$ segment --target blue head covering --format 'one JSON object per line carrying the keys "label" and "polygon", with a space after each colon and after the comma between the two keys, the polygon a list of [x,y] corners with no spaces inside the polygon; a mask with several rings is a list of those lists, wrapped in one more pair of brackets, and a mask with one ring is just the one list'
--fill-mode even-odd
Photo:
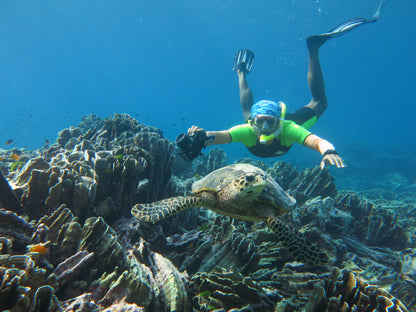
{"label": "blue head covering", "polygon": [[282,113],[282,107],[280,103],[277,103],[273,101],[267,100],[261,100],[254,104],[251,108],[251,118],[254,118],[260,115],[261,116],[269,116],[277,118],[280,118]]}

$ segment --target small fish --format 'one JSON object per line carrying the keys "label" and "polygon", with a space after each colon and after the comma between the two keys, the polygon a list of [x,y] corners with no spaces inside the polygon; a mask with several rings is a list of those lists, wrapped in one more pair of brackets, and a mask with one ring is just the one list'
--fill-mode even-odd
{"label": "small fish", "polygon": [[23,162],[19,161],[15,161],[17,162],[14,162],[10,168],[11,171],[14,171],[19,168],[23,165]]}
{"label": "small fish", "polygon": [[48,252],[47,247],[42,243],[38,243],[40,244],[30,245],[28,247],[29,252],[36,252],[40,254],[40,255],[44,255]]}
{"label": "small fish", "polygon": [[14,141],[13,139],[8,139],[10,140],[7,140],[5,144],[8,145],[12,144]]}
{"label": "small fish", "polygon": [[212,295],[212,291],[210,290],[206,290],[202,292],[198,295],[204,298],[207,298]]}
{"label": "small fish", "polygon": [[47,144],[51,143],[50,142],[50,141],[46,139],[43,141]]}
{"label": "small fish", "polygon": [[116,155],[115,158],[121,160],[123,159],[124,155],[122,154],[118,154],[120,155]]}
{"label": "small fish", "polygon": [[15,154],[11,154],[9,157],[14,160],[16,161],[19,160],[20,156],[19,158],[19,155]]}
{"label": "small fish", "polygon": [[210,227],[210,222],[206,222],[204,223],[200,226],[200,230],[203,232],[208,232],[208,231]]}
{"label": "small fish", "polygon": [[196,181],[201,179],[202,178],[199,174],[195,174],[194,177],[194,178]]}

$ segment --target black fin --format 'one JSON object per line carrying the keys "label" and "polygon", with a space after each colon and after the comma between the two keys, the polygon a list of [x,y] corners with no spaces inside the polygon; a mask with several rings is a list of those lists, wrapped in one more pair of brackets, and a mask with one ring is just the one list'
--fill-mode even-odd
{"label": "black fin", "polygon": [[233,71],[235,71],[239,70],[245,73],[249,73],[251,71],[254,61],[254,54],[251,50],[247,49],[240,49],[242,50],[238,50],[234,58],[233,67]]}
{"label": "black fin", "polygon": [[320,46],[329,39],[332,38],[344,35],[345,34],[362,25],[376,22],[380,17],[382,9],[387,0],[381,0],[378,7],[376,11],[373,15],[371,19],[361,18],[357,18],[348,20],[342,23],[328,32],[317,35],[307,37],[307,42],[308,48],[315,45]]}
{"label": "black fin", "polygon": [[330,32],[319,35],[322,36],[328,36],[331,38],[343,35],[364,24],[368,23],[372,23],[376,21],[377,21],[377,19],[373,19],[369,20],[364,18],[356,18],[344,22],[333,29]]}

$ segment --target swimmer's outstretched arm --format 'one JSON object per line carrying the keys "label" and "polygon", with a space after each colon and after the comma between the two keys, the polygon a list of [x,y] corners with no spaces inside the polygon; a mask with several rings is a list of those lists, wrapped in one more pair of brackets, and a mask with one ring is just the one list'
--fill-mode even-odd
{"label": "swimmer's outstretched arm", "polygon": [[[230,133],[226,130],[221,130],[223,131],[208,131],[206,132],[208,139],[206,146],[216,145],[221,144],[226,144],[231,143],[231,137]],[[188,135],[193,135],[197,132],[200,131],[204,131],[203,129],[197,126],[193,125],[188,130]]]}
{"label": "swimmer's outstretched arm", "polygon": [[321,169],[328,165],[333,165],[338,168],[342,168],[346,167],[344,161],[337,153],[334,146],[329,142],[313,134],[309,134],[305,139],[303,145],[309,148],[319,152],[323,157],[320,165]]}

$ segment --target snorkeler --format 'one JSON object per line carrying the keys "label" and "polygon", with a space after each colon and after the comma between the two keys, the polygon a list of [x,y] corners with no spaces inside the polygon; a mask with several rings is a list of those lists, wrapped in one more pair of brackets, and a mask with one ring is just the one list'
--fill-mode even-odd
{"label": "snorkeler", "polygon": [[203,147],[220,144],[239,142],[243,143],[252,154],[259,157],[273,157],[280,156],[288,152],[292,145],[296,143],[303,145],[322,154],[321,169],[328,165],[334,165],[339,168],[346,167],[343,159],[338,155],[334,146],[329,142],[311,133],[308,129],[313,126],[328,106],[323,77],[319,59],[319,48],[329,39],[343,35],[359,26],[377,21],[380,15],[381,8],[385,1],[381,1],[379,6],[372,19],[359,18],[347,21],[328,32],[313,36],[307,37],[308,58],[309,64],[307,78],[312,97],[308,104],[292,113],[286,113],[286,105],[280,101],[261,100],[254,104],[252,92],[245,76],[251,71],[254,60],[254,53],[247,49],[237,51],[232,69],[237,72],[239,85],[240,103],[242,108],[245,124],[235,126],[227,130],[206,132],[201,128],[194,126],[188,129],[188,135],[182,134],[178,136],[176,142],[180,148],[180,153],[185,159],[192,160],[199,156]]}

